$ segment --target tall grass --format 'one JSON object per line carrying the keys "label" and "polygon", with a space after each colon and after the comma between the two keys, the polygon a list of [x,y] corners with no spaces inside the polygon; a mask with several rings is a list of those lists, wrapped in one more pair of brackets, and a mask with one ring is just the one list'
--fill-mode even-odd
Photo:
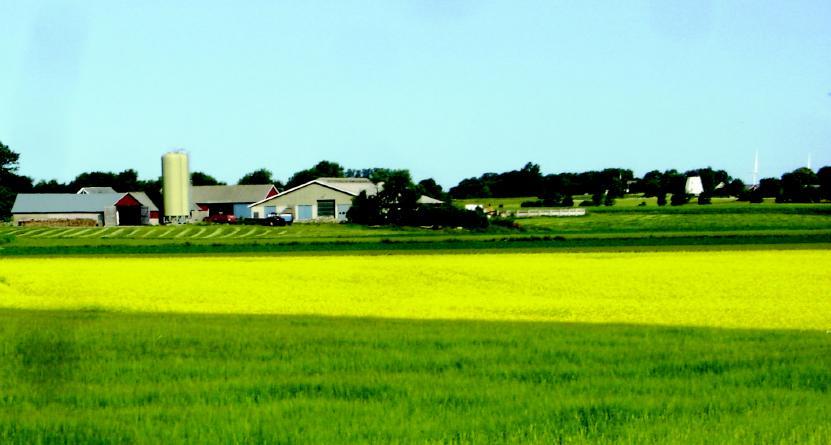
{"label": "tall grass", "polygon": [[831,347],[824,332],[774,331],[574,324],[269,316],[107,313],[102,311],[44,312],[1,310],[0,319],[0,443],[345,443],[349,442],[538,443],[827,443],[831,438],[829,392],[831,385]]}

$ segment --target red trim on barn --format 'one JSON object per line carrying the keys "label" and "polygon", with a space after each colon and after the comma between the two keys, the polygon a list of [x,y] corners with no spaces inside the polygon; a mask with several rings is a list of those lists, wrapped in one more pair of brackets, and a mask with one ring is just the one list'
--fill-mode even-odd
{"label": "red trim on barn", "polygon": [[267,194],[265,198],[266,199],[270,198],[277,195],[278,193],[276,187],[272,186],[272,187]]}
{"label": "red trim on barn", "polygon": [[131,195],[129,194],[125,194],[120,200],[115,203],[115,206],[141,206],[141,203],[137,200]]}
{"label": "red trim on barn", "polygon": [[197,204],[197,205],[201,211],[209,211],[210,209],[208,205],[206,204]]}
{"label": "red trim on barn", "polygon": [[152,219],[159,219],[159,211],[150,211],[149,214],[149,218]]}

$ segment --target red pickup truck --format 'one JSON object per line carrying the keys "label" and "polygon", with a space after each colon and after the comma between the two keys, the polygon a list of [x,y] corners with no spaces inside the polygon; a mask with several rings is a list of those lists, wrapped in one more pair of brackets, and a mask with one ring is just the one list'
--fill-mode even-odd
{"label": "red pickup truck", "polygon": [[220,224],[236,224],[237,220],[236,216],[232,214],[217,213],[203,219],[204,223],[205,222]]}

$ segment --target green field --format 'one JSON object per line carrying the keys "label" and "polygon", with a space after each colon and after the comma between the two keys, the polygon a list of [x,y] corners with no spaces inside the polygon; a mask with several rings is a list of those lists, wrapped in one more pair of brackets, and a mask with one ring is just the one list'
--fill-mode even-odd
{"label": "green field", "polygon": [[712,206],[591,208],[586,217],[517,219],[518,227],[493,226],[485,231],[316,224],[281,227],[192,225],[188,226],[91,228],[0,228],[0,443],[831,443],[831,300],[825,297],[831,285],[831,206],[719,203]]}
{"label": "green field", "polygon": [[91,312],[36,312],[1,310],[0,315],[0,442],[11,444],[52,443],[350,443],[788,443],[824,444],[831,441],[829,390],[831,386],[831,345],[825,332],[741,330],[650,326],[303,317],[299,316],[192,315]]}
{"label": "green field", "polygon": [[710,206],[654,207],[611,207],[591,208],[586,216],[522,218],[516,220],[516,229],[492,225],[488,230],[472,231],[450,228],[437,230],[422,228],[367,227],[348,224],[297,224],[287,227],[192,225],[180,226],[83,228],[15,227],[0,227],[0,255],[106,254],[127,253],[267,253],[309,251],[426,250],[549,248],[607,248],[665,246],[789,244],[831,244],[831,205],[790,205],[768,204],[754,205],[734,202]]}
{"label": "green field", "polygon": [[831,301],[823,297],[831,283],[827,269],[831,251],[824,249],[697,252],[316,256],[9,258],[0,263],[0,443],[727,443],[828,443],[831,439],[831,335]]}

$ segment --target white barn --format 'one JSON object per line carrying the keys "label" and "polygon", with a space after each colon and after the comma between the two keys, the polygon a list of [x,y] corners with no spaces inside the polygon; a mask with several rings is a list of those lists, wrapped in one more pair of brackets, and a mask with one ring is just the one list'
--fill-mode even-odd
{"label": "white barn", "polygon": [[279,214],[286,213],[291,214],[296,222],[309,222],[313,221],[330,222],[341,222],[346,221],[346,214],[352,204],[352,199],[357,196],[363,191],[370,195],[378,194],[378,186],[366,178],[319,178],[284,191],[276,195],[254,203],[249,206],[252,218],[263,218],[273,213]]}

